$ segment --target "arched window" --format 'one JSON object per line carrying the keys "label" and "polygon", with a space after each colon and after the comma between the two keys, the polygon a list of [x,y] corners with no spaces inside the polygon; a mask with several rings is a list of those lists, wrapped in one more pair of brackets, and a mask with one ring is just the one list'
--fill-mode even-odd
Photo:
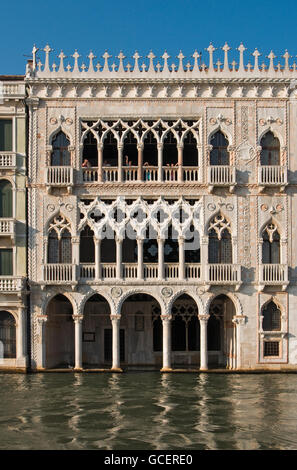
{"label": "arched window", "polygon": [[116,261],[116,246],[115,233],[111,227],[107,224],[106,225],[102,235],[101,246],[101,261],[104,263],[115,263]]}
{"label": "arched window", "polygon": [[84,166],[97,167],[98,165],[98,158],[97,141],[92,132],[88,132],[88,133],[84,140],[82,161]]}
{"label": "arched window", "polygon": [[143,156],[143,161],[145,167],[146,165],[150,166],[157,166],[158,164],[158,158],[157,141],[154,135],[150,130],[146,135],[144,139]]}
{"label": "arched window", "polygon": [[260,157],[260,161],[261,165],[280,165],[280,143],[277,137],[276,138],[270,130],[262,138],[260,144],[262,148]]}
{"label": "arched window", "polygon": [[172,340],[172,351],[198,351],[200,348],[200,323],[198,319],[198,311],[196,303],[191,297],[186,294],[182,294],[174,303],[171,310],[172,316],[171,330]]}
{"label": "arched window", "polygon": [[118,165],[118,144],[116,139],[113,133],[111,131],[106,134],[106,135],[104,139],[103,154],[103,166],[108,166],[117,167]]}
{"label": "arched window", "polygon": [[131,224],[128,223],[126,227],[125,236],[123,240],[122,249],[122,259],[123,263],[136,263],[138,258],[137,255],[137,248],[136,233],[132,227]]}
{"label": "arched window", "polygon": [[144,263],[157,263],[158,261],[158,242],[157,240],[158,236],[157,231],[151,226],[153,225],[148,225],[147,229],[146,230],[146,237],[143,242],[143,259]]}
{"label": "arched window", "polygon": [[0,311],[0,359],[5,358],[16,358],[16,323],[13,315],[6,311]]}
{"label": "arched window", "polygon": [[170,224],[168,228],[167,238],[164,245],[164,262],[171,263],[177,263],[179,260],[179,250],[178,235],[176,231],[174,229],[171,224]]}
{"label": "arched window", "polygon": [[262,235],[263,239],[262,252],[262,264],[280,264],[280,236],[277,230],[277,228],[274,224],[270,223],[265,228]]}
{"label": "arched window", "polygon": [[195,228],[194,225],[191,224],[185,235],[185,262],[188,263],[200,263],[200,237],[198,232]]}
{"label": "arched window", "polygon": [[51,156],[51,166],[70,166],[71,164],[70,157],[70,153],[68,148],[70,144],[70,143],[64,132],[60,131],[61,132],[58,132],[54,139],[52,144],[53,150]]}
{"label": "arched window", "polygon": [[87,225],[81,233],[80,236],[80,262],[83,263],[94,263],[95,261],[95,253],[94,236],[94,232],[90,229],[91,228]]}
{"label": "arched window", "polygon": [[61,263],[65,264],[72,263],[72,255],[71,236],[70,232],[66,229],[59,235],[55,229],[51,229],[49,233],[48,242],[48,263]]}
{"label": "arched window", "polygon": [[175,165],[178,161],[177,143],[176,139],[174,135],[170,130],[166,135],[163,144],[163,166],[170,165]]}
{"label": "arched window", "polygon": [[221,215],[217,215],[210,223],[208,230],[209,234],[208,256],[208,260],[209,264],[217,263],[224,264],[232,264],[232,242],[230,230],[230,223]]}
{"label": "arched window", "polygon": [[188,132],[184,140],[183,145],[184,143],[183,152],[183,166],[198,166],[198,157],[197,142],[192,132],[190,132],[192,131]]}
{"label": "arched window", "polygon": [[212,145],[212,149],[210,153],[210,165],[229,165],[229,156],[228,147],[229,143],[227,139],[224,134],[220,131],[217,131],[211,138],[210,144]]}
{"label": "arched window", "polygon": [[10,182],[6,180],[0,180],[0,217],[4,218],[8,218],[13,217],[12,202],[12,186]]}
{"label": "arched window", "polygon": [[263,321],[262,325],[263,331],[280,331],[281,329],[281,314],[280,310],[277,306],[273,301],[270,301],[263,309],[262,313],[263,317]]}

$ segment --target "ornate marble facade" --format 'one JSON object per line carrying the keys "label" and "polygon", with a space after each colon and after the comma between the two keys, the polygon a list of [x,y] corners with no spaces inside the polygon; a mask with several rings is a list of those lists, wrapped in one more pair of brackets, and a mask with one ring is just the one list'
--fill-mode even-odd
{"label": "ornate marble facade", "polygon": [[[297,367],[297,324],[295,320],[297,252],[295,248],[296,175],[297,71],[286,51],[283,64],[274,65],[275,57],[271,51],[268,65],[258,63],[259,51],[254,51],[254,65],[244,63],[244,45],[239,46],[239,65],[229,64],[227,43],[224,47],[224,63],[214,63],[215,49],[210,44],[208,65],[202,64],[197,52],[186,62],[182,52],[178,56],[178,64],[171,64],[166,52],[161,65],[151,51],[141,65],[139,53],[134,53],[132,66],[120,52],[117,63],[111,64],[109,53],[105,53],[101,65],[90,52],[87,65],[79,61],[79,53],[73,53],[73,63],[66,66],[64,52],[59,55],[59,65],[50,64],[51,49],[46,45],[44,64],[36,61],[36,47],[26,70],[27,103],[29,112],[28,204],[28,276],[31,302],[31,365],[34,370],[71,365],[77,370],[84,368],[112,369],[152,367],[164,370],[185,367],[207,370],[209,366],[233,369],[287,369]],[[133,261],[126,261],[128,250],[125,240],[128,229],[134,234]],[[90,256],[82,253],[82,237],[89,234]],[[197,235],[198,244],[187,257],[187,242]],[[149,259],[147,242],[154,239],[150,249],[156,256]],[[113,243],[105,244],[108,230]],[[176,239],[168,249],[167,238]],[[57,144],[58,137],[65,140],[63,145]]]}

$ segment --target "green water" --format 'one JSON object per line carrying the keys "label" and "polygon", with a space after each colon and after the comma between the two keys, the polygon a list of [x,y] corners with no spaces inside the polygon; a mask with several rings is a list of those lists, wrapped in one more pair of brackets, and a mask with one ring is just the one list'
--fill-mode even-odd
{"label": "green water", "polygon": [[297,375],[291,374],[238,375],[214,374],[165,374],[143,373],[109,374],[77,374],[65,373],[18,375],[0,374],[1,403],[0,408],[0,449],[38,449],[55,450],[72,449],[137,450],[155,450],[232,449],[243,450],[266,449],[297,449]]}

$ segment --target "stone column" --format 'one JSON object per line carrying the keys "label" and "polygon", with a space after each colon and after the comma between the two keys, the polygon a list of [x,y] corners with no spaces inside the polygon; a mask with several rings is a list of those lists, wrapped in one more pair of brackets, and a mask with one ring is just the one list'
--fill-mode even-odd
{"label": "stone column", "polygon": [[185,252],[184,248],[185,246],[184,239],[183,237],[179,237],[179,278],[180,280],[184,280],[185,278]]}
{"label": "stone column", "polygon": [[143,181],[143,144],[139,144],[137,147],[138,151],[138,175],[137,177],[138,181]]}
{"label": "stone column", "polygon": [[182,182],[183,180],[183,145],[179,145],[177,146],[178,154],[178,182]]}
{"label": "stone column", "polygon": [[47,315],[39,315],[37,316],[38,332],[38,336],[37,357],[37,368],[40,369],[45,369],[46,367],[46,333],[46,323],[48,319]]}
{"label": "stone column", "polygon": [[143,239],[139,238],[137,238],[137,246],[138,262],[137,273],[137,277],[139,280],[143,280],[144,275],[143,270]]}
{"label": "stone column", "polygon": [[198,315],[198,316],[200,323],[200,370],[207,370],[208,368],[208,359],[207,338],[207,324],[209,317],[209,315]]}
{"label": "stone column", "polygon": [[164,278],[164,240],[160,238],[158,238],[158,278],[159,280],[163,280]]}
{"label": "stone column", "polygon": [[104,181],[103,174],[103,168],[102,170],[103,164],[103,144],[101,143],[97,145],[98,153],[98,181],[100,182]]}
{"label": "stone column", "polygon": [[162,165],[163,167],[163,145],[162,143],[158,143],[157,145],[158,153],[158,182],[162,182],[163,180],[163,170]]}
{"label": "stone column", "polygon": [[111,370],[121,372],[122,370],[120,367],[120,319],[121,319],[120,315],[111,315],[112,329],[112,366]]}
{"label": "stone column", "polygon": [[[233,318],[232,321],[236,326],[236,369],[241,369],[242,366],[241,361],[241,333],[242,327],[245,323],[246,319],[246,317],[242,315],[238,315]],[[262,321],[261,324],[262,326]]]}
{"label": "stone column", "polygon": [[118,182],[122,182],[123,180],[122,168],[123,156],[123,145],[118,145]]}
{"label": "stone column", "polygon": [[101,239],[95,238],[94,236],[95,252],[95,278],[96,280],[100,280],[101,278]]}
{"label": "stone column", "polygon": [[17,337],[17,365],[26,367],[27,363],[27,345],[26,322],[26,309],[25,307],[18,309]]}
{"label": "stone column", "polygon": [[209,276],[208,275],[209,266],[208,253],[208,236],[205,236],[205,235],[201,237],[200,246],[201,244],[201,249],[200,253],[201,257],[201,267],[205,266],[204,267],[204,272],[205,273],[201,272],[202,281],[207,282]]}
{"label": "stone column", "polygon": [[161,315],[162,322],[163,328],[163,366],[161,370],[162,371],[168,371],[172,370],[171,365],[171,324],[172,316],[170,315]]}
{"label": "stone column", "polygon": [[77,279],[77,267],[79,266],[80,262],[80,237],[72,237],[72,258],[73,268],[72,281],[76,281]]}
{"label": "stone column", "polygon": [[116,278],[118,279],[122,279],[122,247],[123,239],[116,237]]}
{"label": "stone column", "polygon": [[82,327],[83,315],[73,315],[72,317],[74,321],[75,325],[75,367],[74,365],[75,370],[82,370]]}

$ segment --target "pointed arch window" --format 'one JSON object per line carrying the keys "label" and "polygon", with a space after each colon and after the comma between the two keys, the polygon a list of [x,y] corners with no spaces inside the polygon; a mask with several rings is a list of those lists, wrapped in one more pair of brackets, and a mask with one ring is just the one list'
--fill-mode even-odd
{"label": "pointed arch window", "polygon": [[157,166],[158,164],[158,156],[157,141],[152,131],[150,131],[144,136],[143,158],[144,166],[148,165],[149,166]]}
{"label": "pointed arch window", "polygon": [[72,251],[71,234],[69,230],[70,224],[63,216],[59,216],[54,218],[49,228],[48,243],[48,251],[47,255],[48,263],[72,263]]}
{"label": "pointed arch window", "polygon": [[178,161],[177,141],[172,131],[169,131],[166,135],[164,139],[163,146],[163,166],[172,165],[176,165]]}
{"label": "pointed arch window", "polygon": [[5,218],[3,217],[8,218],[13,217],[12,202],[12,186],[10,182],[6,180],[1,180],[0,183],[0,217]]}
{"label": "pointed arch window", "polygon": [[115,167],[118,166],[118,144],[116,139],[114,135],[110,130],[106,135],[104,139],[103,154],[103,166],[111,166]]}
{"label": "pointed arch window", "polygon": [[197,142],[193,134],[193,132],[189,131],[186,135],[186,136],[183,143],[183,166],[198,166],[198,155]]}
{"label": "pointed arch window", "polygon": [[70,142],[69,140],[64,133],[65,132],[59,131],[56,135],[52,143],[53,150],[51,156],[51,166],[70,166],[71,164],[70,153],[69,148]]}
{"label": "pointed arch window", "polygon": [[262,138],[260,144],[262,148],[260,157],[260,161],[261,165],[267,166],[280,165],[280,143],[278,138],[274,136],[274,134],[269,130]]}
{"label": "pointed arch window", "polygon": [[80,235],[80,262],[83,263],[94,263],[95,261],[95,252],[94,237],[94,233],[90,228],[88,225],[82,231]]}
{"label": "pointed arch window", "polygon": [[262,325],[263,331],[280,331],[281,329],[281,314],[280,310],[276,304],[272,301],[270,301],[263,309],[262,313],[263,317],[263,320]]}
{"label": "pointed arch window", "polygon": [[224,264],[232,264],[232,240],[230,230],[230,222],[227,221],[223,215],[216,215],[210,223],[208,230],[209,234],[208,255],[208,260],[209,264],[213,264],[217,263]]}
{"label": "pointed arch window", "polygon": [[276,226],[272,223],[266,224],[266,226],[262,234],[263,239],[262,252],[262,264],[280,264],[280,236]]}
{"label": "pointed arch window", "polygon": [[6,311],[1,311],[0,314],[0,358],[16,358],[16,323],[14,318],[12,314]]}
{"label": "pointed arch window", "polygon": [[92,132],[88,132],[84,140],[83,149],[83,157],[82,155],[83,166],[88,167],[88,166],[93,167],[97,167],[98,165],[98,158],[97,141]]}
{"label": "pointed arch window", "polygon": [[220,131],[217,131],[211,138],[210,144],[212,145],[212,149],[210,153],[210,165],[230,165],[229,160],[230,161],[228,149],[229,143],[227,139],[224,134]]}
{"label": "pointed arch window", "polygon": [[128,132],[126,136],[124,141],[123,156],[123,164],[126,165],[137,166],[138,164],[138,158],[137,141],[135,137],[132,132]]}

